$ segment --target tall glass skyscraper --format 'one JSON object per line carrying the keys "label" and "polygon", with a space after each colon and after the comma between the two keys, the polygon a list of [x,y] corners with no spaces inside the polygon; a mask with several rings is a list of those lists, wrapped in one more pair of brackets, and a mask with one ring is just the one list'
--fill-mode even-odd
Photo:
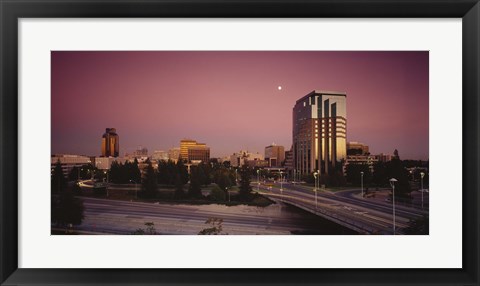
{"label": "tall glass skyscraper", "polygon": [[105,157],[118,157],[119,155],[119,137],[116,132],[116,128],[106,128],[106,132],[103,134],[102,139],[102,156]]}
{"label": "tall glass skyscraper", "polygon": [[341,160],[346,158],[346,94],[342,92],[314,90],[305,96],[296,101],[293,111],[293,165],[294,169],[297,174],[309,174],[317,171],[322,174],[327,174],[332,171]]}

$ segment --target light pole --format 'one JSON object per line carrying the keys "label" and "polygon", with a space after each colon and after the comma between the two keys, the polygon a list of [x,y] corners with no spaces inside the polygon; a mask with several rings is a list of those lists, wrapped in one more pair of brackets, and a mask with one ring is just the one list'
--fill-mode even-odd
{"label": "light pole", "polygon": [[425,175],[425,173],[423,172],[420,173],[421,177],[421,203],[422,209],[424,208],[424,204],[423,195],[424,192],[423,187],[423,179]]}
{"label": "light pole", "polygon": [[104,175],[105,173],[107,177],[106,188],[106,194],[108,198],[109,195],[108,187],[109,185],[109,176],[108,171],[104,171]]}
{"label": "light pole", "polygon": [[228,194],[228,200],[230,203],[230,193],[227,186],[226,188],[225,186],[225,189]]}
{"label": "light pole", "polygon": [[259,188],[260,184],[259,177],[260,170],[258,168],[257,170],[257,192],[259,192]]}
{"label": "light pole", "polygon": [[236,184],[238,185],[238,168],[236,168],[235,171]]}
{"label": "light pole", "polygon": [[361,185],[362,199],[364,197],[363,186],[363,178],[364,172],[362,172],[364,171],[360,172],[361,176]]}
{"label": "light pole", "polygon": [[135,184],[135,199],[137,199],[137,182],[132,180],[129,181]]}
{"label": "light pole", "polygon": [[390,181],[390,185],[392,186],[393,193],[392,197],[393,207],[393,233],[395,236],[395,182],[399,181],[398,180],[394,178],[392,178],[388,181]]}
{"label": "light pole", "polygon": [[315,194],[315,209],[317,209],[317,192],[318,182],[317,178],[318,176],[318,172],[316,172],[312,175],[314,175],[315,181],[315,186],[314,190]]}
{"label": "light pole", "polygon": [[281,185],[280,190],[282,194],[283,191],[283,173],[284,172],[280,171],[280,183]]}
{"label": "light pole", "polygon": [[294,169],[293,172],[293,184],[295,184],[296,176],[296,169]]}

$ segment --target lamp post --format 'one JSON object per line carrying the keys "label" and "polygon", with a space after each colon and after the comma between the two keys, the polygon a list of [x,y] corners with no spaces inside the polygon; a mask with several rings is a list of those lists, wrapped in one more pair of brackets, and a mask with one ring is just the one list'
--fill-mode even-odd
{"label": "lamp post", "polygon": [[315,208],[317,211],[317,193],[318,181],[317,177],[318,179],[318,172],[316,172],[312,175],[314,175],[315,182],[315,186],[314,190],[315,194]]}
{"label": "lamp post", "polygon": [[259,177],[260,170],[258,168],[257,170],[257,192],[259,192],[259,188],[260,184]]}
{"label": "lamp post", "polygon": [[282,194],[283,191],[283,173],[284,172],[280,171],[280,185],[281,183],[280,190]]}
{"label": "lamp post", "polygon": [[424,204],[423,195],[424,192],[423,187],[423,179],[425,175],[425,173],[423,172],[420,173],[421,177],[421,203],[422,209],[424,208]]}
{"label": "lamp post", "polygon": [[225,186],[225,189],[228,194],[228,200],[230,203],[230,193],[227,186],[226,188]]}
{"label": "lamp post", "polygon": [[393,233],[395,236],[395,182],[399,181],[398,180],[394,178],[392,178],[388,181],[390,181],[390,185],[392,186],[393,193],[392,197],[393,207]]}
{"label": "lamp post", "polygon": [[235,171],[236,184],[238,185],[238,168],[236,168]]}
{"label": "lamp post", "polygon": [[135,184],[135,199],[137,199],[137,190],[138,192],[137,187],[137,182],[132,180],[129,181]]}
{"label": "lamp post", "polygon": [[293,172],[293,184],[295,184],[296,176],[296,169],[294,169]]}
{"label": "lamp post", "polygon": [[105,173],[107,177],[106,188],[106,194],[108,198],[109,195],[108,187],[109,185],[109,175],[108,171],[104,171],[104,175]]}
{"label": "lamp post", "polygon": [[363,186],[363,178],[364,172],[362,172],[364,171],[360,172],[361,176],[361,187],[362,199],[364,197]]}

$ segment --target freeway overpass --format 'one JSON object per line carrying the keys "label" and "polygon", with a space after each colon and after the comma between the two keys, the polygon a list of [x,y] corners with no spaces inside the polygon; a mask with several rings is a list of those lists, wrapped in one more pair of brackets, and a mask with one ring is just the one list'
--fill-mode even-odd
{"label": "freeway overpass", "polygon": [[[394,234],[393,225],[393,211],[392,204],[388,202],[359,197],[360,190],[351,190],[332,192],[319,189],[315,199],[315,193],[312,187],[289,183],[284,183],[281,185],[277,183],[266,185],[253,182],[252,187],[268,197],[290,204],[327,219],[363,234]],[[401,205],[396,205],[395,212],[395,234],[403,234],[403,229],[408,227],[409,221],[413,219],[418,219],[429,213],[425,210]]]}

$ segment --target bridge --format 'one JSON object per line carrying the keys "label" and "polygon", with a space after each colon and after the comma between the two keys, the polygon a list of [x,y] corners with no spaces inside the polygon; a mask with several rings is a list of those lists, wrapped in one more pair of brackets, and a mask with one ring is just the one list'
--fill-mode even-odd
{"label": "bridge", "polygon": [[[348,190],[335,192],[318,189],[316,193],[312,187],[289,183],[257,184],[257,182],[253,182],[254,190],[258,189],[260,193],[274,200],[295,206],[309,212],[334,222],[362,234],[394,234],[393,223],[393,208],[391,203],[376,199],[368,198],[362,198],[360,195],[360,190]],[[425,215],[429,215],[427,211],[417,207],[396,204],[395,213],[395,234],[403,234],[405,228],[409,226],[409,221],[421,218]]]}

